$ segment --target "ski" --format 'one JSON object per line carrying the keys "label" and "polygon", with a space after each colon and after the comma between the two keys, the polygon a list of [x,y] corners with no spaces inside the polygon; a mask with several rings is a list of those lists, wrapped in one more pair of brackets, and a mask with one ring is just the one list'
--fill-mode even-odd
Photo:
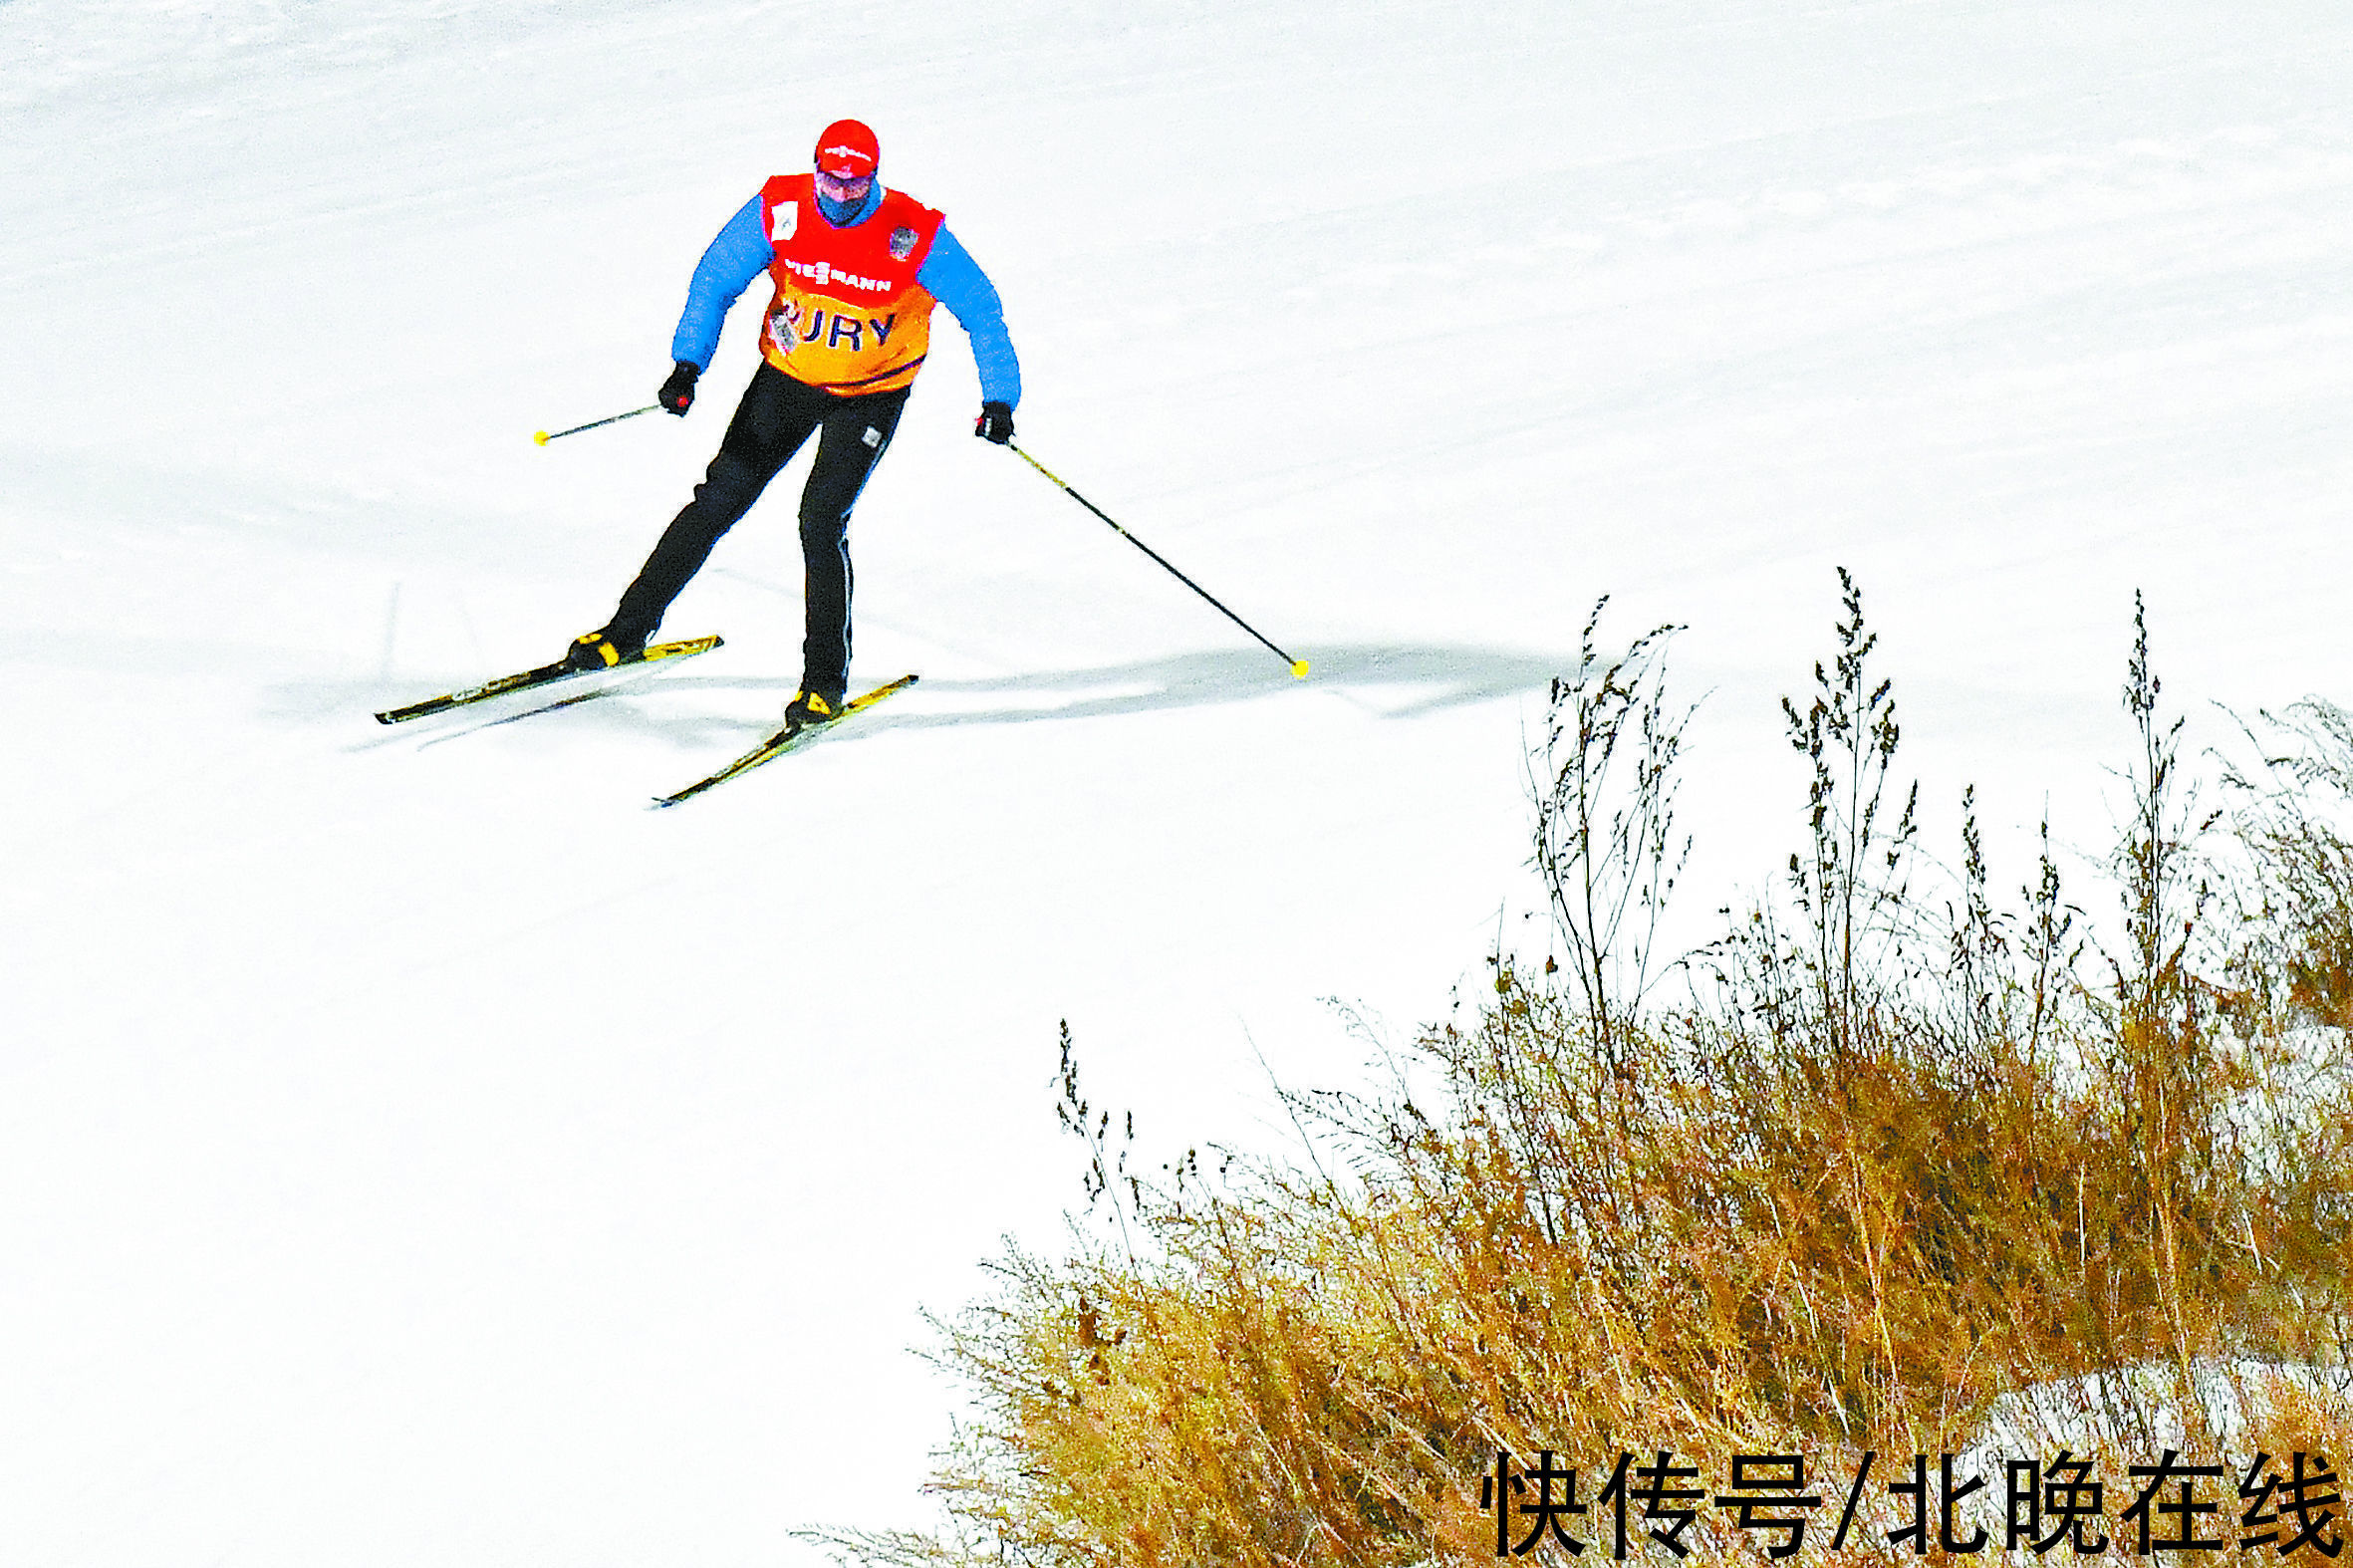
{"label": "ski", "polygon": [[461,707],[506,694],[547,685],[583,674],[598,674],[610,669],[627,669],[644,664],[692,656],[722,646],[722,640],[717,634],[691,640],[651,645],[639,655],[601,669],[582,671],[573,668],[561,660],[489,681],[479,685],[374,714],[379,722],[389,725]]}
{"label": "ski", "polygon": [[787,725],[724,767],[673,794],[654,798],[653,804],[655,809],[673,806],[680,803],[797,748],[801,744],[830,734],[862,713],[917,681],[918,674],[910,673],[847,701],[840,716],[822,726]]}

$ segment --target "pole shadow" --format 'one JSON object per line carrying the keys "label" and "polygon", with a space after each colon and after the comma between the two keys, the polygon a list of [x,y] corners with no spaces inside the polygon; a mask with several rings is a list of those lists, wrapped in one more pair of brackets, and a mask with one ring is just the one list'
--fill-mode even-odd
{"label": "pole shadow", "polygon": [[1247,651],[1220,651],[1077,669],[989,678],[925,678],[917,688],[929,701],[877,714],[868,729],[910,729],[1063,721],[1218,706],[1294,694],[1341,695],[1381,719],[1407,719],[1546,688],[1562,661],[1552,656],[1475,647],[1357,645],[1303,650],[1312,669],[1305,679],[1294,678],[1279,661]]}

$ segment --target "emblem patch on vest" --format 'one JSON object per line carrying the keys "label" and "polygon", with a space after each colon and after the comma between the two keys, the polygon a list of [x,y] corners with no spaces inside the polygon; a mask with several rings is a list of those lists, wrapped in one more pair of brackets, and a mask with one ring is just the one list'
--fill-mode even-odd
{"label": "emblem patch on vest", "polygon": [[797,230],[798,203],[781,203],[774,208],[772,216],[771,242],[790,240]]}
{"label": "emblem patch on vest", "polygon": [[916,231],[911,227],[902,226],[893,230],[888,243],[891,256],[896,260],[905,260],[911,255],[917,239]]}
{"label": "emblem patch on vest", "polygon": [[800,346],[801,336],[797,328],[800,311],[796,305],[786,302],[770,313],[766,325],[766,334],[769,342],[782,354],[789,357]]}

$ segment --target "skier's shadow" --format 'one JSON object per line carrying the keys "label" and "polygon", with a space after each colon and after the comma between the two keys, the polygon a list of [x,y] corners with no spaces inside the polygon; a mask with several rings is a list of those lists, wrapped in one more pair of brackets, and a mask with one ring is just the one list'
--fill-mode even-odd
{"label": "skier's shadow", "polygon": [[[1402,719],[1545,688],[1564,663],[1558,657],[1489,648],[1359,645],[1299,650],[1311,665],[1308,677],[1296,679],[1275,655],[1230,650],[1067,670],[986,678],[924,677],[915,690],[858,724],[862,733],[1076,720],[1213,706],[1293,694],[1338,696],[1382,719]],[[682,677],[671,682],[716,688],[744,683],[714,674]],[[780,691],[789,682],[761,682]]]}
{"label": "skier's shadow", "polygon": [[[1565,663],[1556,656],[1474,647],[1357,645],[1296,650],[1311,662],[1309,676],[1296,679],[1275,655],[1246,650],[1227,650],[1084,668],[985,678],[925,676],[913,691],[856,723],[856,733],[1080,720],[1223,705],[1285,695],[1319,695],[1344,701],[1380,719],[1404,719],[1543,688]],[[772,732],[793,679],[680,670],[650,684],[637,680],[572,696],[490,711],[416,733],[397,727],[354,743],[355,751],[416,739],[428,747],[565,707],[598,726],[656,735],[669,744],[694,749],[745,740]],[[664,691],[757,695],[740,717],[707,711],[684,713],[647,698]],[[339,692],[338,708],[353,699]]]}

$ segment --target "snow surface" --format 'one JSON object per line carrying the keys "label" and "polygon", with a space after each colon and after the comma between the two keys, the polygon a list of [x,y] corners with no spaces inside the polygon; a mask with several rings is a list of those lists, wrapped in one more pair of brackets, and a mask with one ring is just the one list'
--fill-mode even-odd
{"label": "snow surface", "polygon": [[[1712,692],[1693,733],[1691,917],[1761,884],[1796,837],[1802,784],[1773,707],[1827,652],[1838,564],[1863,581],[1939,832],[1974,780],[2003,886],[2017,885],[2046,799],[2065,840],[2096,846],[2110,817],[2132,590],[2145,588],[2168,696],[2247,709],[2348,690],[2353,12],[2319,0],[1662,0],[1121,6],[435,0],[3,0],[0,13],[0,1562],[43,1566],[814,1561],[795,1525],[921,1523],[918,1484],[958,1395],[911,1354],[1008,1231],[1051,1244],[1079,1165],[1050,1118],[1057,1019],[1071,1020],[1098,1103],[1136,1108],[1147,1150],[1279,1138],[1265,1082],[1356,1082],[1332,995],[1410,1030],[1529,909],[1520,748],[1598,594],[1618,638],[1673,619],[1682,687]],[[708,457],[753,355],[742,305],[691,419],[639,419],[539,449],[528,435],[650,401],[689,269],[715,226],[843,113],[880,128],[888,177],[939,207],[999,284],[1025,368],[1024,444],[1317,671],[1306,684],[970,425],[976,382],[951,323],[856,522],[860,675],[925,674],[870,727],[667,814],[643,809],[759,733],[794,687],[799,616],[790,472],[674,609],[668,633],[724,632],[726,650],[626,691],[516,724],[386,732],[369,712],[539,660],[600,620]]]}

